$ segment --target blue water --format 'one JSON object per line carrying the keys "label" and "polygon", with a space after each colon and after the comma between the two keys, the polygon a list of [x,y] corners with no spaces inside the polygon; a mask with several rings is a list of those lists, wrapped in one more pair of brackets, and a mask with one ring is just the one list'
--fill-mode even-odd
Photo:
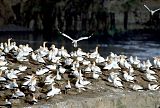
{"label": "blue water", "polygon": [[[160,52],[159,50],[160,46],[160,42],[152,41],[141,41],[137,40],[131,41],[133,40],[127,41],[120,41],[112,42],[112,44],[99,44],[96,42],[98,41],[92,42],[91,42],[87,40],[83,41],[80,41],[77,46],[83,48],[81,49],[87,52],[92,52],[98,44],[98,47],[99,45],[99,53],[104,57],[106,57],[111,52],[113,52],[117,54],[124,54],[128,56],[132,55],[133,56],[138,56],[138,58],[142,60],[151,59],[155,56],[160,56]],[[42,45],[43,41],[46,41],[46,39],[44,35],[40,34],[18,34],[9,33],[5,34],[0,34],[0,42],[4,42],[7,41],[8,38],[13,38],[13,41],[16,41],[18,45],[19,44],[24,44],[28,43],[33,49],[35,49],[39,48],[40,45]],[[62,37],[62,39],[53,38],[49,38],[51,39],[46,42],[48,42],[47,44],[48,48],[51,44],[55,44],[59,49],[63,44],[65,47],[69,52],[73,50],[72,44],[71,41]]]}

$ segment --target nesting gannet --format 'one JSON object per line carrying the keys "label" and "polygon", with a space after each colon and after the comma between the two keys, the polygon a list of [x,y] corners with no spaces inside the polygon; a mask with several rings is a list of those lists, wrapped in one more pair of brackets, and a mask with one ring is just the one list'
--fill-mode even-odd
{"label": "nesting gannet", "polygon": [[129,75],[131,75],[132,76],[134,72],[134,70],[131,66],[129,69]]}
{"label": "nesting gannet", "polygon": [[55,78],[56,78],[56,76],[54,77],[53,78],[52,74],[49,74],[45,79],[44,83],[46,84],[44,85],[48,85],[53,83]]}
{"label": "nesting gannet", "polygon": [[112,64],[107,64],[109,63],[105,62],[105,66],[102,68],[105,70],[111,70],[113,68]]}
{"label": "nesting gannet", "polygon": [[4,86],[8,89],[13,89],[18,88],[18,83],[17,85],[16,79],[12,79],[14,80],[7,85]]}
{"label": "nesting gannet", "polygon": [[102,72],[100,67],[96,66],[96,63],[94,61],[91,67],[91,70],[95,72],[100,73]]}
{"label": "nesting gannet", "polygon": [[129,64],[125,59],[124,63],[124,67],[128,69],[132,67],[131,64]]}
{"label": "nesting gannet", "polygon": [[129,62],[132,64],[134,64],[134,61],[133,56],[130,56],[129,58]]}
{"label": "nesting gannet", "polygon": [[82,85],[86,86],[87,85],[91,84],[91,82],[86,80],[85,81],[83,77],[80,77],[79,83]]}
{"label": "nesting gannet", "polygon": [[123,84],[122,83],[119,79],[119,77],[115,77],[113,80],[113,83],[115,87],[123,88]]}
{"label": "nesting gannet", "polygon": [[159,8],[155,10],[153,10],[149,9],[149,7],[145,5],[144,6],[151,14],[153,16],[155,12],[159,11],[160,9],[160,8]]}
{"label": "nesting gannet", "polygon": [[64,62],[65,64],[65,65],[69,66],[73,63],[73,59],[71,58],[66,58]]}
{"label": "nesting gannet", "polygon": [[149,70],[149,66],[146,70],[146,72],[153,75],[154,74],[156,74],[155,71],[154,71],[150,69]]}
{"label": "nesting gannet", "polygon": [[4,43],[4,51],[3,49],[4,53],[9,53],[10,50],[9,49],[7,43]]}
{"label": "nesting gannet", "polygon": [[0,66],[0,70],[4,71],[8,69],[8,67],[6,66],[2,66],[1,68]]}
{"label": "nesting gannet", "polygon": [[47,72],[49,72],[49,69],[47,68],[41,68],[36,71],[36,75],[42,75],[46,73]]}
{"label": "nesting gannet", "polygon": [[99,46],[96,46],[95,51],[91,53],[90,52],[89,58],[96,58],[99,54],[98,50]]}
{"label": "nesting gannet", "polygon": [[26,71],[27,67],[28,66],[19,65],[18,68],[20,71]]}
{"label": "nesting gannet", "polygon": [[21,91],[19,90],[21,89],[16,89],[15,94],[17,97],[25,97],[25,94]]}
{"label": "nesting gannet", "polygon": [[62,74],[66,72],[66,69],[60,65],[58,69],[60,71],[58,72]]}
{"label": "nesting gannet", "polygon": [[85,86],[79,83],[80,79],[78,76],[76,83],[75,82],[75,86],[78,90],[79,88],[79,93],[81,89],[84,90],[85,90]]}
{"label": "nesting gannet", "polygon": [[136,65],[140,63],[140,61],[137,56],[135,56],[133,64]]}
{"label": "nesting gannet", "polygon": [[50,48],[54,56],[55,54],[55,57],[58,53],[58,47],[57,49],[53,43]]}
{"label": "nesting gannet", "polygon": [[92,34],[88,37],[81,37],[75,40],[76,39],[73,39],[69,36],[65,34],[60,31],[59,30],[60,34],[63,34],[61,35],[71,40],[73,44],[74,47],[77,47],[77,42],[83,40],[88,39],[94,34]]}
{"label": "nesting gannet", "polygon": [[43,59],[44,58],[39,55],[39,54],[35,57],[37,57],[36,60],[40,63],[45,63],[45,60]]}
{"label": "nesting gannet", "polygon": [[127,73],[129,72],[123,71],[124,72],[123,76],[125,80],[129,82],[133,82],[134,79],[135,78]]}
{"label": "nesting gannet", "polygon": [[67,58],[70,57],[70,53],[69,55],[67,51],[64,47],[65,46],[61,46],[61,49],[58,50],[58,54],[57,55],[61,57]]}
{"label": "nesting gannet", "polygon": [[145,73],[146,77],[149,81],[153,81],[157,82],[157,78],[149,73]]}
{"label": "nesting gannet", "polygon": [[146,66],[146,67],[150,68],[152,65],[149,59],[148,59],[145,64]]}
{"label": "nesting gannet", "polygon": [[89,65],[91,62],[89,60],[85,60],[85,58],[82,62],[83,65]]}
{"label": "nesting gannet", "polygon": [[81,48],[78,48],[76,52],[76,55],[79,56],[85,56],[86,54],[86,52],[83,52]]}
{"label": "nesting gannet", "polygon": [[57,73],[55,79],[59,81],[60,80],[63,78],[61,76],[59,70],[57,70]]}
{"label": "nesting gannet", "polygon": [[7,65],[7,61],[1,60],[0,61],[0,66],[4,66]]}
{"label": "nesting gannet", "polygon": [[92,74],[93,79],[98,79],[100,75],[97,73],[93,71],[93,76]]}
{"label": "nesting gannet", "polygon": [[96,59],[96,63],[101,63],[105,62],[105,60],[102,56],[98,55],[97,55]]}
{"label": "nesting gannet", "polygon": [[79,77],[79,73],[78,68],[76,68],[72,71],[72,75],[76,77]]}
{"label": "nesting gannet", "polygon": [[47,100],[49,97],[53,97],[53,96],[61,93],[61,89],[54,87],[54,83],[51,84],[51,89],[47,94]]}
{"label": "nesting gannet", "polygon": [[160,58],[158,57],[153,57],[154,61],[153,59],[153,64],[155,68],[159,68],[160,66]]}
{"label": "nesting gannet", "polygon": [[11,71],[7,70],[5,72],[6,77],[11,80],[13,79],[17,79],[19,77],[17,75],[12,72],[14,71],[9,72]]}
{"label": "nesting gannet", "polygon": [[65,84],[65,89],[71,89],[71,84],[69,79],[66,86]]}
{"label": "nesting gannet", "polygon": [[28,84],[29,88],[29,90],[34,92],[36,90],[37,78],[35,77],[33,77]]}
{"label": "nesting gannet", "polygon": [[121,73],[117,72],[111,72],[108,78],[107,79],[108,81],[112,83],[113,82],[115,78],[120,81],[122,80],[117,76]]}
{"label": "nesting gannet", "polygon": [[58,65],[55,64],[51,65],[46,65],[46,66],[48,69],[53,71],[56,70],[57,66]]}
{"label": "nesting gannet", "polygon": [[0,49],[3,50],[4,50],[4,45],[1,41],[0,45]]}
{"label": "nesting gannet", "polygon": [[91,64],[88,64],[88,65],[84,70],[85,73],[90,73],[92,71],[91,68]]}
{"label": "nesting gannet", "polygon": [[149,83],[148,85],[148,89],[153,91],[158,90],[160,86],[157,84],[151,84]]}
{"label": "nesting gannet", "polygon": [[137,84],[132,84],[129,86],[133,89],[131,90],[139,91],[143,91],[145,89],[143,87]]}
{"label": "nesting gannet", "polygon": [[77,61],[82,62],[83,62],[84,58],[82,56],[78,56],[76,59]]}

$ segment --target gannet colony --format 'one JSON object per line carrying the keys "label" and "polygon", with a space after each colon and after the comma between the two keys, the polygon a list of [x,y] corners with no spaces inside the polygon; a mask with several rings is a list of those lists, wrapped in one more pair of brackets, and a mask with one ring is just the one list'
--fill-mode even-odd
{"label": "gannet colony", "polygon": [[92,89],[93,83],[99,80],[104,80],[107,84],[103,86],[107,86],[108,83],[112,88],[133,91],[144,91],[148,90],[153,91],[159,90],[160,78],[160,57],[154,57],[151,63],[150,60],[142,61],[136,56],[134,57],[132,56],[128,57],[125,55],[118,55],[112,52],[106,57],[102,57],[98,51],[98,47],[95,48],[95,51],[91,52],[84,52],[81,48],[77,48],[75,51],[69,52],[62,46],[59,50],[53,43],[50,47],[46,47],[46,42],[43,42],[43,45],[38,48],[39,49],[33,50],[28,44],[22,45],[24,44],[17,45],[12,39],[8,39],[8,41],[0,44],[0,96],[0,100],[4,106],[12,106],[12,100],[19,99],[25,103],[32,104],[36,104],[42,99],[47,100],[57,95],[67,95],[71,91],[78,93],[85,92]]}

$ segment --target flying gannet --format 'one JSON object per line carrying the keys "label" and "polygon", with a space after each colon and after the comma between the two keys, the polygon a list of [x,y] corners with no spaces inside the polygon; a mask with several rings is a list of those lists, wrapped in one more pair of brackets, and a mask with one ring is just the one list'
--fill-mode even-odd
{"label": "flying gannet", "polygon": [[81,37],[77,39],[73,39],[69,36],[67,34],[63,33],[58,29],[58,30],[62,36],[63,36],[71,40],[73,44],[74,47],[77,47],[77,42],[83,40],[91,38],[93,36],[93,32],[90,36],[86,37]]}
{"label": "flying gannet", "polygon": [[159,8],[155,10],[151,10],[148,6],[144,5],[144,6],[151,14],[153,16],[155,12],[159,11],[160,9],[160,8]]}

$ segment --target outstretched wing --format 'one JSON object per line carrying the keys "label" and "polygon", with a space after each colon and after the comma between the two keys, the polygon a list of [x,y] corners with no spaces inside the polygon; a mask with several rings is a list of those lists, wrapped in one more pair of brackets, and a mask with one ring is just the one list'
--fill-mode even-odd
{"label": "outstretched wing", "polygon": [[159,8],[155,10],[153,11],[156,12],[160,10],[160,8]]}
{"label": "outstretched wing", "polygon": [[145,4],[144,6],[147,10],[151,12],[151,11]]}
{"label": "outstretched wing", "polygon": [[94,33],[92,33],[88,38],[92,37]]}
{"label": "outstretched wing", "polygon": [[93,36],[93,32],[90,36],[86,37],[81,37],[78,39],[76,40],[79,41],[83,40],[88,39]]}
{"label": "outstretched wing", "polygon": [[58,28],[59,33],[63,35],[65,37],[66,37],[72,41],[75,40],[73,39],[69,36],[64,33],[62,33]]}

